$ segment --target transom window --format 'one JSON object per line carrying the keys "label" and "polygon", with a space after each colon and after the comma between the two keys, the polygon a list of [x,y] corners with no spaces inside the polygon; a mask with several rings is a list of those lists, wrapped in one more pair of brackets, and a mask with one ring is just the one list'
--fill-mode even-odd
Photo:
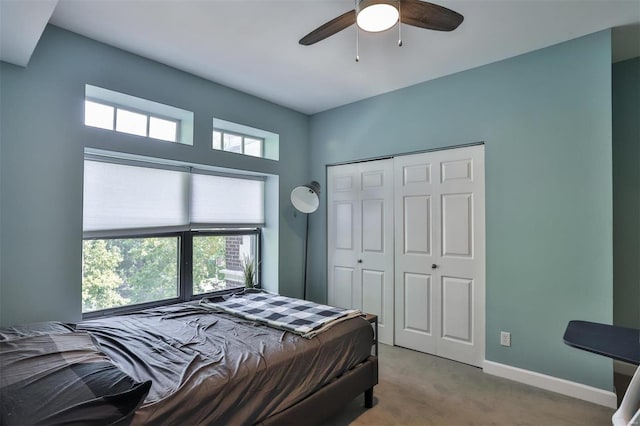
{"label": "transom window", "polygon": [[136,111],[122,107],[101,102],[94,100],[85,100],[85,125],[110,130],[172,142],[179,142],[179,135],[180,121],[178,120],[157,116],[144,112]]}
{"label": "transom window", "polygon": [[168,105],[103,88],[86,84],[85,89],[85,106],[84,122],[86,126],[135,135],[152,139],[189,145],[193,145],[193,112]]}
{"label": "transom window", "polygon": [[264,157],[264,139],[238,133],[234,133],[222,130],[214,129],[212,135],[212,148],[256,157]]}
{"label": "transom window", "polygon": [[264,219],[264,180],[259,177],[215,174],[194,168],[88,156],[84,162],[83,240],[83,274],[82,289],[83,311],[87,317],[198,298],[204,295],[231,291],[246,286],[245,268],[252,265],[256,273],[252,284],[260,285],[260,237]]}

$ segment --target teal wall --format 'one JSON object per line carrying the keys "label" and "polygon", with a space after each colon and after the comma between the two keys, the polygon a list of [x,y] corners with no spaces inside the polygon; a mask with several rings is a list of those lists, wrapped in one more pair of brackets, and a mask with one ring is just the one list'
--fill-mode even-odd
{"label": "teal wall", "polygon": [[[54,27],[49,26],[45,31],[26,69],[0,62],[0,162],[0,187],[2,203],[0,209],[1,254],[0,265],[0,323],[6,325],[15,323],[48,320],[77,321],[81,316],[81,264],[83,152],[85,147],[111,150],[276,175],[280,188],[268,188],[270,200],[277,199],[279,229],[266,231],[279,248],[278,256],[267,261],[277,272],[280,293],[301,297],[305,222],[303,215],[293,216],[289,199],[290,189],[308,180],[308,120],[307,116],[254,97]],[[85,83],[170,105],[195,112],[194,147],[155,141],[83,126]],[[212,121],[213,116],[280,134],[280,162],[210,150]]]}
{"label": "teal wall", "polygon": [[[613,389],[611,360],[568,347],[561,338],[569,320],[578,319],[612,323],[611,37],[608,30],[538,51],[357,102],[312,116],[310,124],[310,177],[326,184],[325,165],[334,163],[481,141],[485,141],[486,182],[486,359],[566,379],[609,390]],[[326,208],[311,215],[311,270],[311,297],[326,301]],[[500,330],[512,332],[512,348],[499,346]],[[321,204],[326,207],[326,194],[324,190]]]}
{"label": "teal wall", "polygon": [[613,228],[614,278],[614,323],[623,326],[640,328],[640,57],[613,64],[613,82],[612,86],[613,114],[613,212],[614,224]]}

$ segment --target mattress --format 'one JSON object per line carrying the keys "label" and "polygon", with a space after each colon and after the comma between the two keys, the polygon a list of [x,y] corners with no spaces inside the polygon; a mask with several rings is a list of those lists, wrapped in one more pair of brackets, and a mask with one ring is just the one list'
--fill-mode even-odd
{"label": "mattress", "polygon": [[77,324],[77,330],[90,332],[97,340],[101,348],[117,366],[134,379],[141,382],[152,380],[152,386],[145,400],[133,417],[133,424],[163,423],[172,424],[254,424],[280,412],[296,403],[369,357],[374,334],[369,323],[361,318],[352,318],[339,323],[316,337],[309,339],[222,313],[215,313],[201,307],[196,303],[185,303],[146,310],[142,312],[87,321]]}

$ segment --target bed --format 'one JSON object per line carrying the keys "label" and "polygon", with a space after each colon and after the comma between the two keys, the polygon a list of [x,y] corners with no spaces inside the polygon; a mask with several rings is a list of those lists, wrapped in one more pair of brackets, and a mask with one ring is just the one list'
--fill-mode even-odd
{"label": "bed", "polygon": [[[53,340],[53,347],[64,355],[57,358],[94,364],[107,371],[109,380],[117,382],[121,387],[100,392],[95,384],[86,384],[93,404],[85,409],[80,420],[97,420],[90,414],[97,411],[107,419],[101,423],[164,424],[318,424],[362,393],[367,407],[372,406],[374,385],[378,382],[377,358],[371,355],[373,332],[370,324],[361,317],[350,318],[336,324],[311,339],[226,313],[215,311],[195,301],[145,310],[137,313],[84,321],[74,325],[51,323],[0,330],[0,345],[4,367],[11,366],[12,372],[19,371],[15,347],[27,344],[27,354]],[[42,411],[55,411],[53,416],[16,409],[13,405],[44,398],[41,383],[35,395],[23,392],[22,401],[14,401],[27,372],[12,374],[11,383],[2,383],[3,411],[2,424],[20,423],[24,416],[47,420],[48,424],[69,422],[69,410],[53,404]],[[92,375],[82,371],[80,382],[90,381]],[[47,362],[57,372],[61,368],[54,362]],[[96,404],[96,400],[106,403],[106,407]],[[42,360],[42,353],[34,358]],[[6,375],[3,367],[3,382]]]}

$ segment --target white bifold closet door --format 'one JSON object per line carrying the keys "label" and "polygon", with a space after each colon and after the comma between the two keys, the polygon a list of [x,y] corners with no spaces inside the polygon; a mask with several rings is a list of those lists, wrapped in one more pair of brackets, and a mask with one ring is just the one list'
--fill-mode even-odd
{"label": "white bifold closet door", "polygon": [[328,303],[335,306],[360,309],[364,312],[377,315],[379,321],[378,338],[381,343],[393,344],[394,325],[393,280],[394,249],[393,230],[393,159],[366,162],[328,167],[327,171],[328,241]]}
{"label": "white bifold closet door", "polygon": [[481,367],[484,358],[485,299],[484,224],[484,146],[467,147],[398,157],[394,158],[395,206],[395,344]]}

